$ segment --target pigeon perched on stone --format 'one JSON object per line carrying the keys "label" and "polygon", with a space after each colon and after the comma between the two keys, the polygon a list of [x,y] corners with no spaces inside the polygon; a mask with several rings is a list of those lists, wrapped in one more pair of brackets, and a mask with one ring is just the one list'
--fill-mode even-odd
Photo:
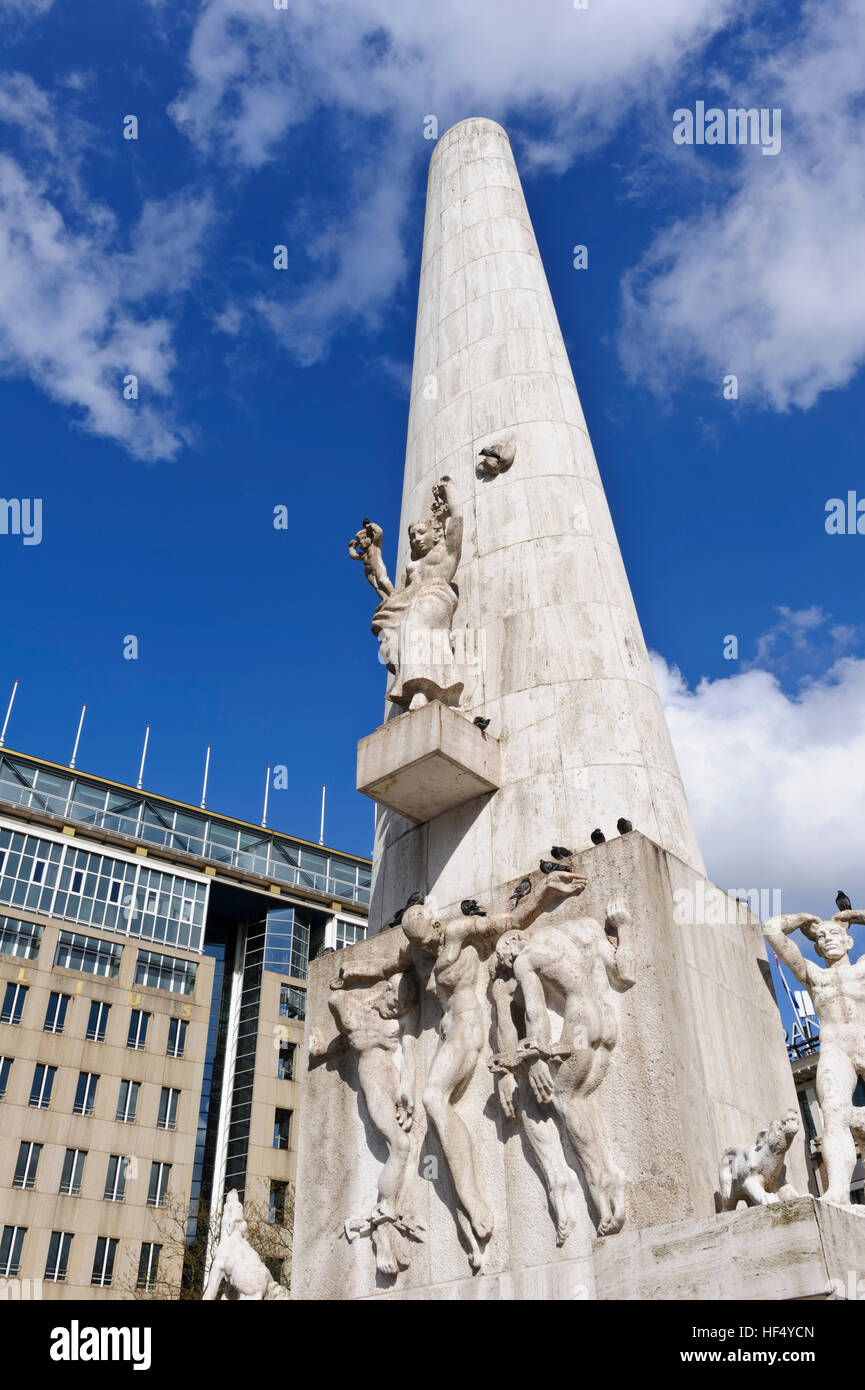
{"label": "pigeon perched on stone", "polygon": [[409,898],[403,907],[397,911],[391,921],[387,924],[387,928],[393,927],[401,925],[402,919],[405,912],[409,907],[422,904],[424,900],[424,894],[419,892],[414,892]]}
{"label": "pigeon perched on stone", "polygon": [[516,905],[519,901],[530,893],[532,888],[530,877],[524,877],[518,884],[511,896],[511,901]]}
{"label": "pigeon perched on stone", "polygon": [[499,460],[501,456],[499,450],[494,448],[486,447],[479,451],[479,456]]}
{"label": "pigeon perched on stone", "polygon": [[461,901],[460,909],[463,916],[487,916],[486,910],[481,909],[475,899],[466,899]]}
{"label": "pigeon perched on stone", "polygon": [[490,724],[490,719],[482,716],[477,716],[473,719],[473,723],[484,732]]}
{"label": "pigeon perched on stone", "polygon": [[553,846],[550,851],[553,859],[558,860],[570,859],[573,855],[574,851],[561,846]]}
{"label": "pigeon perched on stone", "polygon": [[617,822],[617,829],[621,835],[628,833],[633,830],[633,826],[631,822],[622,816]]}
{"label": "pigeon perched on stone", "polygon": [[606,838],[603,832],[599,828],[594,830],[593,830],[590,837],[593,844],[599,845],[605,842]]}
{"label": "pigeon perched on stone", "polygon": [[850,899],[842,890],[838,890],[836,898],[836,905],[839,912],[851,910],[852,905]]}

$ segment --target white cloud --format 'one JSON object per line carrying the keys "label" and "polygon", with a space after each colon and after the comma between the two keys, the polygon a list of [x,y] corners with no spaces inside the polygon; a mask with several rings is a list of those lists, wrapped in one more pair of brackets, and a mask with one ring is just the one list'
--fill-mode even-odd
{"label": "white cloud", "polygon": [[189,83],[170,108],[173,117],[203,152],[226,162],[256,168],[283,151],[283,137],[294,127],[333,135],[350,175],[336,211],[330,206],[318,237],[303,244],[311,265],[303,273],[304,291],[291,298],[288,278],[256,306],[277,335],[302,363],[314,360],[327,350],[329,336],[354,318],[372,324],[402,278],[407,264],[402,234],[412,185],[411,166],[428,158],[432,145],[422,138],[424,116],[436,115],[440,133],[460,118],[480,114],[504,120],[522,114],[544,122],[545,137],[524,142],[522,164],[562,168],[619,124],[631,103],[679,68],[742,7],[740,0],[620,0],[577,10],[567,0],[529,7],[524,0],[439,0],[431,5],[393,0],[295,0],[283,11],[256,0],[207,0],[197,21],[188,52]]}
{"label": "white cloud", "polygon": [[[865,13],[860,0],[805,7],[805,28],[796,39],[755,66],[734,92],[715,91],[729,105],[782,108],[782,152],[766,158],[754,147],[739,151],[731,188],[723,172],[726,151],[704,150],[701,161],[718,158],[714,202],[679,220],[659,235],[623,286],[625,307],[620,349],[629,372],[661,392],[683,374],[699,373],[720,386],[725,373],[738,375],[740,399],[780,409],[811,406],[824,391],[846,385],[865,360],[865,119]],[[713,91],[705,91],[708,106],[713,104]]]}
{"label": "white cloud", "polygon": [[0,0],[0,14],[14,16],[19,22],[23,19],[34,19],[46,13],[52,8],[54,0]]}
{"label": "white cloud", "polygon": [[[175,359],[170,319],[150,306],[154,294],[177,293],[187,288],[198,259],[203,232],[211,214],[208,201],[190,196],[145,204],[127,251],[114,250],[117,237],[114,219],[105,206],[76,204],[73,227],[47,195],[44,180],[32,178],[11,157],[0,157],[0,370],[9,375],[27,374],[53,399],[75,410],[85,429],[123,444],[134,456],[147,460],[172,458],[181,446],[183,434],[172,422],[167,401]],[[129,372],[139,376],[140,396],[134,403],[122,399],[122,380]]]}
{"label": "white cloud", "polygon": [[710,877],[726,889],[781,888],[783,910],[832,914],[837,888],[844,888],[855,905],[865,904],[865,860],[862,853],[865,800],[865,660],[845,657],[791,697],[768,670],[752,670],[723,679],[701,681],[695,690],[689,689],[679,670],[654,653],[653,666]]}

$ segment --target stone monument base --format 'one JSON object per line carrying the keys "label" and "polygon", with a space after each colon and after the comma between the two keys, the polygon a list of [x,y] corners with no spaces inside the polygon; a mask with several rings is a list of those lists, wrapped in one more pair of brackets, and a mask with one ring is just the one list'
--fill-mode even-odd
{"label": "stone monument base", "polygon": [[793,1201],[631,1231],[595,1241],[591,1259],[570,1260],[479,1278],[460,1279],[431,1286],[392,1290],[371,1295],[375,1299],[567,1301],[571,1300],[710,1301],[836,1300],[858,1297],[859,1281],[865,1281],[865,1208],[843,1207],[806,1196]]}
{"label": "stone monument base", "polygon": [[[757,918],[662,848],[635,831],[574,855],[574,868],[589,880],[582,897],[555,905],[538,920],[550,924],[583,913],[603,922],[606,904],[624,896],[633,910],[634,987],[613,997],[618,1036],[607,1076],[597,1094],[611,1156],[626,1176],[627,1219],[623,1230],[598,1244],[589,1194],[579,1191],[576,1226],[560,1246],[546,1183],[520,1118],[503,1115],[491,1066],[495,1044],[488,1001],[489,977],[485,962],[477,986],[479,1008],[485,1010],[481,1057],[454,1107],[470,1130],[482,1184],[496,1221],[481,1273],[472,1273],[448,1164],[425,1111],[424,1088],[438,1044],[443,1010],[432,988],[421,988],[415,1049],[414,1118],[408,1138],[409,1210],[423,1226],[420,1234],[404,1243],[405,1266],[390,1276],[377,1271],[370,1235],[345,1226],[371,1217],[388,1151],[368,1107],[354,1052],[343,1047],[330,1006],[333,980],[370,962],[396,964],[407,941],[401,928],[392,928],[309,965],[307,1027],[318,1048],[304,1080],[293,1281],[295,1299],[365,1298],[370,1296],[574,1299],[596,1297],[594,1268],[600,1270],[601,1297],[645,1297],[615,1290],[641,1287],[635,1271],[652,1267],[651,1249],[670,1244],[663,1232],[684,1232],[683,1271],[694,1269],[693,1287],[712,1297],[708,1273],[700,1273],[701,1240],[714,1250],[727,1230],[773,1229],[799,1208],[717,1215],[718,1165],[727,1145],[752,1143],[757,1133],[797,1104],[795,1090]],[[827,1284],[818,1266],[817,1218],[806,1200],[812,1233],[790,1249],[811,1251],[812,1271],[795,1297],[820,1296]],[[808,1189],[804,1145],[800,1135],[787,1154],[788,1181],[799,1193]],[[511,881],[483,894],[482,906],[492,915],[506,910],[516,887]],[[865,1269],[865,1231],[857,1212],[841,1218],[861,1235]],[[559,1149],[582,1184],[582,1169],[558,1136]],[[526,846],[527,869],[545,846]],[[687,1283],[684,1273],[669,1280],[671,1291]],[[550,1001],[550,1019],[560,1027],[560,1015]],[[366,991],[357,986],[352,995],[362,1003]],[[659,1256],[659,1271],[675,1267]]]}
{"label": "stone monument base", "polygon": [[596,1298],[604,1300],[816,1300],[856,1297],[857,1282],[865,1276],[865,1208],[841,1206],[806,1196],[792,1201],[728,1212],[712,1217],[623,1232],[616,1237],[596,1241],[593,1254]]}

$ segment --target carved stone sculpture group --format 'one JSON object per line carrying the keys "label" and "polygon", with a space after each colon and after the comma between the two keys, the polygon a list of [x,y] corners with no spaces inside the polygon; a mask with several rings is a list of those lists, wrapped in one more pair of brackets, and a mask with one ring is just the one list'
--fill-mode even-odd
{"label": "carved stone sculpture group", "polygon": [[[599,1235],[617,1232],[625,1220],[625,1179],[610,1150],[599,1095],[618,1036],[614,994],[634,984],[629,912],[621,898],[608,906],[604,923],[576,915],[553,927],[537,920],[545,908],[581,894],[587,885],[566,860],[552,869],[521,880],[505,912],[488,915],[469,899],[471,909],[441,920],[428,902],[411,902],[402,913],[400,950],[386,958],[368,956],[342,964],[330,987],[330,1007],[340,1035],[326,1050],[315,1032],[310,1037],[311,1059],[349,1049],[356,1059],[358,1085],[370,1119],[388,1149],[373,1210],[345,1220],[344,1236],[371,1235],[379,1274],[393,1276],[409,1263],[411,1242],[424,1239],[424,1229],[414,1211],[419,1162],[412,1130],[418,1096],[453,1183],[456,1218],[474,1271],[481,1270],[495,1219],[476,1148],[477,1116],[466,1098],[472,1081],[488,1069],[495,1075],[503,1121],[519,1120],[544,1179],[559,1245],[567,1239],[584,1207],[574,1159],[579,1164],[592,1202]],[[415,1068],[422,991],[434,990],[442,1011],[437,1045],[421,1088]],[[481,1068],[492,1025],[496,1051]],[[563,1019],[558,1037],[552,1021]]]}

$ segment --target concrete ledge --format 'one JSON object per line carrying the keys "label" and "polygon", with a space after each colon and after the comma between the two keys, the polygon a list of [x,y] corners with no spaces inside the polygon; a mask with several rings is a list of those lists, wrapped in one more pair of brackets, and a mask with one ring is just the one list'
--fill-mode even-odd
{"label": "concrete ledge", "polygon": [[358,743],[357,790],[390,809],[418,823],[424,823],[479,796],[498,789],[500,782],[500,749],[498,740],[483,732],[466,717],[435,700],[420,708],[406,712],[380,727]]}
{"label": "concrete ledge", "polygon": [[715,1216],[620,1233],[594,1242],[595,1291],[598,1299],[663,1301],[828,1299],[847,1297],[846,1290],[865,1274],[865,1209],[840,1206],[805,1196],[790,1202],[720,1214]]}

